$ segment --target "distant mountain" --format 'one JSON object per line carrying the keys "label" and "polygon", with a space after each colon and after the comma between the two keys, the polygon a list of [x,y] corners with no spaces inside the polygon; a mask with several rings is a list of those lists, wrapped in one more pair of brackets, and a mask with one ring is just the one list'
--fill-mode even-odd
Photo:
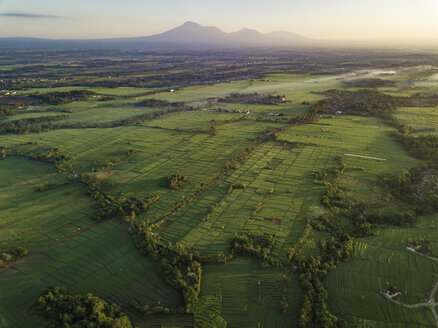
{"label": "distant mountain", "polygon": [[205,27],[193,22],[187,22],[180,26],[164,33],[142,38],[144,41],[158,43],[156,42],[168,43],[172,43],[176,45],[190,45],[211,46],[234,47],[267,46],[277,45],[278,46],[290,46],[316,43],[317,41],[306,38],[299,35],[287,32],[274,32],[266,34],[262,34],[255,30],[246,28],[237,32],[229,33],[224,32],[216,27]]}
{"label": "distant mountain", "polygon": [[229,40],[229,35],[216,27],[205,27],[193,22],[187,22],[180,26],[163,33],[141,38],[144,41],[157,43],[155,42],[180,44],[203,44],[207,45],[226,44]]}
{"label": "distant mountain", "polygon": [[222,31],[216,27],[206,27],[193,22],[187,22],[182,25],[166,32],[150,36],[126,38],[88,40],[59,40],[32,38],[0,38],[0,46],[5,47],[40,47],[44,48],[51,47],[74,47],[101,48],[117,48],[121,47],[126,48],[146,49],[153,48],[233,48],[271,46],[296,46],[313,45],[318,43],[318,41],[306,38],[297,34],[286,32],[274,32],[266,34],[262,34],[255,30],[245,29],[232,33],[227,33]]}
{"label": "distant mountain", "polygon": [[265,47],[331,47],[335,48],[350,47],[406,48],[415,45],[419,47],[431,47],[438,48],[438,40],[387,40],[366,40],[362,41],[346,40],[320,40],[312,39],[290,32],[279,31],[263,34],[255,30],[245,28],[237,32],[227,33],[215,27],[206,27],[193,22],[187,22],[182,25],[166,32],[150,36],[127,38],[81,40],[61,40],[30,38],[0,38],[0,50],[7,47],[14,48],[84,49],[207,49]]}

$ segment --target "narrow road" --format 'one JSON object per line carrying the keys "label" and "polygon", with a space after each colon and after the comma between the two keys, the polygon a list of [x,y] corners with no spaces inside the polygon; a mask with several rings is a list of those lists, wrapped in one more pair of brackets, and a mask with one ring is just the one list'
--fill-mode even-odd
{"label": "narrow road", "polygon": [[362,155],[352,154],[347,153],[347,154],[344,155],[346,156],[355,157],[359,158],[370,159],[381,161],[386,161],[387,159],[380,158],[376,157],[366,156]]}
{"label": "narrow road", "polygon": [[[416,255],[422,256],[429,259],[433,261],[438,261],[438,258],[432,257],[428,255],[415,251],[413,253],[418,254]],[[412,252],[412,250],[410,251]]]}

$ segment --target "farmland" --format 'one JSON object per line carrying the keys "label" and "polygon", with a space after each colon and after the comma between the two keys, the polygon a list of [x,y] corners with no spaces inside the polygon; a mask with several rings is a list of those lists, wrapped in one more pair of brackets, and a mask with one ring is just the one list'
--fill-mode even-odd
{"label": "farmland", "polygon": [[[61,54],[51,53],[53,63],[42,63],[40,68],[14,61],[14,55],[0,60],[1,95],[0,110],[0,327],[38,327],[45,321],[35,302],[52,286],[64,287],[74,295],[92,294],[121,308],[135,327],[233,327],[372,327],[391,328],[436,327],[431,304],[417,307],[402,306],[426,303],[437,280],[438,168],[436,134],[438,120],[434,64],[438,59],[424,55],[420,63],[405,54],[388,54],[400,69],[389,69],[385,55],[371,64],[355,53],[348,54],[348,66],[328,50],[317,65],[312,53],[263,52],[251,65],[244,54],[230,52],[223,59],[212,53],[180,54],[182,61],[168,61],[169,54],[133,53],[118,66],[101,58],[128,54],[72,53],[75,64],[64,62]],[[392,286],[402,293],[391,300],[381,293]],[[243,63],[236,69],[226,57]],[[406,249],[414,243],[419,251]]]}

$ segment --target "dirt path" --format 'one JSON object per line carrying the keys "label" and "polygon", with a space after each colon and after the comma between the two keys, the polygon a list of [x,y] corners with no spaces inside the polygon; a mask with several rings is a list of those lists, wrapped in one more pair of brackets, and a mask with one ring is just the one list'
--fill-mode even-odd
{"label": "dirt path", "polygon": [[387,159],[380,158],[376,157],[366,156],[362,155],[352,154],[347,153],[347,154],[344,155],[346,156],[355,157],[359,158],[370,159],[381,161],[387,161]]}
{"label": "dirt path", "polygon": [[415,251],[409,250],[412,252],[418,255],[429,259],[433,261],[438,261],[438,258],[432,257],[428,255]]}

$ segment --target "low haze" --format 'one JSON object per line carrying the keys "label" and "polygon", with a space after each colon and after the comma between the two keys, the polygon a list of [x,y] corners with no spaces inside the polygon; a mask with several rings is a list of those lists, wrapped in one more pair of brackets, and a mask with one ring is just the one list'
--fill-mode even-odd
{"label": "low haze", "polygon": [[279,31],[290,31],[311,38],[345,40],[359,40],[389,38],[427,40],[438,39],[438,1],[434,0],[409,1],[405,0],[388,0],[350,1],[344,0],[324,1],[320,0],[298,1],[275,0],[271,1],[245,0],[202,1],[198,0],[181,1],[173,0],[159,2],[132,0],[119,1],[87,0],[68,1],[42,0],[0,0],[0,37],[15,37],[19,36],[53,38],[102,38],[139,36],[156,34],[177,26],[188,20],[209,26],[216,26],[226,32],[231,32],[246,28],[253,28],[262,32]]}

